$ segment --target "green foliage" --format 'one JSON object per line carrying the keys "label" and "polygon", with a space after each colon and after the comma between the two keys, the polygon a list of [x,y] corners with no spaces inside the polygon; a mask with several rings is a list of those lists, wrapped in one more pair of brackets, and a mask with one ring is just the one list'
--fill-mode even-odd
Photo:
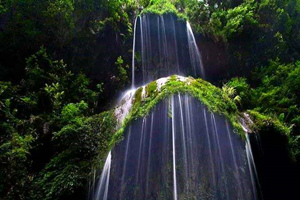
{"label": "green foliage", "polygon": [[274,61],[271,61],[267,67],[257,69],[256,74],[258,85],[256,88],[251,88],[246,82],[246,78],[234,78],[226,84],[230,86],[236,88],[237,93],[241,98],[242,110],[249,109],[256,110],[249,113],[257,120],[253,123],[261,129],[269,126],[277,132],[287,137],[291,156],[295,161],[299,153],[300,142],[299,139],[300,129],[299,118],[300,112],[299,105],[300,99],[299,90],[300,80],[299,82],[300,66],[299,60],[293,63],[286,64],[280,63],[278,59]]}
{"label": "green foliage", "polygon": [[203,1],[191,0],[184,9],[193,28],[198,33],[204,35],[206,41],[212,40],[226,49],[226,57],[228,57],[227,70],[230,77],[239,76],[253,77],[251,74],[255,67],[262,67],[268,65],[269,60],[276,60],[277,58],[286,63],[295,61],[299,59],[299,41],[300,36],[299,31],[299,21],[300,11],[299,13],[300,2],[292,0],[280,1],[273,0],[253,1],[254,0],[238,1],[233,0],[227,1]]}
{"label": "green foliage", "polygon": [[88,107],[87,103],[86,103],[83,101],[80,102],[75,104],[73,103],[68,104],[65,106],[63,108],[61,112],[61,118],[63,122],[72,122],[72,119],[74,119],[74,117],[78,117],[83,116],[85,111]]}
{"label": "green foliage", "polygon": [[[132,46],[131,38],[132,36],[132,20],[138,5],[136,1],[132,0],[104,0],[96,3],[91,0],[84,1],[58,0],[32,1],[15,0],[13,1],[0,1],[0,18],[2,19],[0,37],[1,44],[0,51],[0,79],[17,83],[24,78],[24,60],[36,52],[44,44],[52,55],[57,59],[63,59],[74,72],[80,71],[90,75],[94,69],[101,67],[101,73],[97,73],[96,78],[102,82],[106,83],[110,83],[113,77],[118,75],[119,69],[115,67],[114,63],[118,56],[122,55],[125,67],[129,63],[131,54],[129,50]],[[117,91],[108,89],[106,96],[113,95]],[[110,57],[106,57],[106,52],[110,52]],[[120,83],[112,83],[117,85]]]}
{"label": "green foliage", "polygon": [[124,88],[126,84],[127,84],[129,79],[128,76],[127,72],[129,68],[129,65],[125,65],[124,67],[123,63],[124,65],[124,61],[120,55],[117,59],[118,60],[114,63],[117,65],[118,69],[118,74],[117,78],[116,78],[119,83],[119,87],[122,88]]}
{"label": "green foliage", "polygon": [[1,161],[0,170],[0,178],[1,176],[0,183],[1,187],[0,188],[0,195],[4,197],[4,196],[8,199],[17,199],[21,196],[25,197],[28,188],[27,184],[31,181],[31,177],[28,176],[28,174],[30,162],[27,157],[28,157],[30,148],[34,138],[30,135],[21,136],[20,134],[16,133],[12,133],[10,138],[5,142],[1,140],[0,149],[0,163]]}
{"label": "green foliage", "polygon": [[[299,115],[299,111],[298,107],[299,97],[299,67],[300,66],[298,61],[294,63],[287,64],[283,64],[278,61],[270,61],[269,66],[264,68],[258,69],[256,73],[257,77],[257,83],[262,82],[254,89],[250,88],[250,86],[246,83],[246,79],[242,78],[235,78],[230,80],[227,84],[232,87],[236,88],[237,94],[241,96],[242,102],[244,109],[250,108],[251,109],[255,109],[260,112],[264,113],[273,114],[277,115],[282,121],[290,123],[295,118]],[[297,123],[295,128],[300,126]]]}
{"label": "green foliage", "polygon": [[58,0],[50,2],[49,3],[45,12],[44,13],[45,15],[55,19],[56,17],[56,19],[60,17],[64,20],[70,24],[71,20],[71,16],[74,9],[73,1],[69,0],[61,1]]}
{"label": "green foliage", "polygon": [[57,0],[53,0],[55,1],[50,1],[46,3],[46,7],[44,11],[43,10],[42,15],[45,21],[48,25],[50,31],[54,37],[55,41],[58,45],[63,46],[69,44],[70,44],[74,30],[75,26],[74,21],[75,21],[73,17],[74,10],[75,4],[74,6],[74,1],[70,0],[63,0],[65,1]]}
{"label": "green foliage", "polygon": [[19,99],[17,95],[19,91],[19,87],[15,86],[8,82],[0,82],[0,164],[0,197],[6,197],[6,199],[17,199],[21,196],[25,196],[28,188],[28,182],[30,182],[32,177],[28,176],[29,167],[31,162],[28,158],[30,149],[31,149],[34,138],[30,133],[23,133],[22,128],[25,122],[17,117],[18,111],[16,104]]}
{"label": "green foliage", "polygon": [[[84,189],[86,185],[91,172],[91,168],[94,164],[98,164],[100,158],[103,158],[108,149],[108,142],[115,130],[116,125],[113,113],[111,112],[105,112],[101,114],[89,117],[79,116],[73,116],[73,119],[68,121],[67,125],[63,126],[62,129],[54,134],[53,141],[57,149],[58,154],[54,156],[51,160],[39,174],[35,180],[34,179],[32,198],[35,199],[52,199],[77,198],[84,198],[85,193]],[[77,190],[81,191],[80,197],[76,197],[73,195],[79,192]],[[82,106],[85,102],[81,102],[78,106]]]}
{"label": "green foliage", "polygon": [[211,3],[207,4],[203,1],[193,1],[187,6],[186,13],[189,18],[195,25],[196,30],[208,35],[212,37],[217,41],[221,40],[225,42],[231,40],[244,33],[250,30],[254,26],[258,25],[258,18],[255,13],[257,7],[257,3],[252,0],[248,0],[233,8],[226,7],[226,4],[219,4],[221,5]]}
{"label": "green foliage", "polygon": [[184,14],[179,12],[172,1],[168,0],[151,0],[148,5],[141,13],[142,14],[146,14],[148,13],[161,15],[163,14],[172,13],[176,15],[180,19],[185,19],[187,18]]}
{"label": "green foliage", "polygon": [[287,64],[282,64],[278,61],[271,61],[269,66],[262,71],[262,69],[257,73],[262,77],[261,82],[261,86],[254,90],[256,97],[256,101],[260,111],[268,113],[275,113],[279,115],[284,112],[286,117],[285,117],[284,121],[288,122],[292,121],[294,117],[297,117],[300,113],[297,105],[300,99],[299,92],[299,83],[300,85],[299,76],[300,62],[298,62]]}
{"label": "green foliage", "polygon": [[225,10],[219,10],[213,13],[212,14],[209,22],[208,25],[210,27],[208,30],[211,34],[215,35],[215,39],[218,40],[219,37],[225,41],[226,41],[239,35],[248,29],[252,26],[258,24],[258,22],[254,15],[254,11],[256,7],[255,1],[251,0],[231,9]]}
{"label": "green foliage", "polygon": [[[39,51],[26,59],[25,77],[19,85],[14,85],[9,82],[0,82],[0,179],[0,198],[11,199],[75,199],[72,197],[85,198],[85,186],[93,165],[101,159],[107,151],[109,141],[116,125],[113,113],[109,112],[93,116],[99,96],[102,91],[102,84],[92,86],[89,79],[85,75],[72,73],[63,61],[52,60],[43,46]],[[42,159],[37,155],[43,152]]]}
{"label": "green foliage", "polygon": [[250,107],[251,105],[252,95],[250,87],[251,86],[247,83],[245,78],[239,78],[235,77],[237,78],[232,78],[226,85],[235,89],[236,94],[238,94],[239,99],[238,101],[240,106],[244,109],[246,109]]}
{"label": "green foliage", "polygon": [[[42,48],[35,54],[26,59],[26,79],[22,80],[22,85],[26,93],[26,97],[23,97],[24,102],[30,103],[32,105],[39,105],[44,104],[45,107],[51,107],[56,113],[62,108],[65,103],[78,101],[83,100],[88,103],[88,104],[92,110],[96,105],[97,97],[102,90],[101,83],[98,87],[98,91],[93,91],[89,89],[90,81],[84,74],[80,74],[76,75],[70,71],[69,71],[67,66],[62,60],[58,61],[54,61],[50,59],[44,47],[40,47]],[[32,101],[36,100],[36,102]]]}
{"label": "green foliage", "polygon": [[297,138],[299,137],[300,131],[300,125],[298,120],[300,113],[299,104],[300,100],[299,89],[300,80],[299,78],[300,66],[300,62],[298,61],[294,63],[287,64],[283,64],[278,61],[271,61],[269,66],[262,71],[262,69],[256,73],[263,77],[262,82],[260,86],[254,90],[254,94],[256,97],[255,103],[257,106],[256,110],[265,113],[275,114],[280,120],[285,123],[292,124],[291,132],[289,136],[289,140],[290,146],[294,146],[292,152],[295,156],[298,155],[299,149],[295,151],[296,147],[300,147],[300,142]]}
{"label": "green foliage", "polygon": [[241,98],[240,97],[236,95],[236,91],[234,87],[229,87],[229,86],[225,84],[224,86],[223,84],[222,90],[223,94],[222,92],[222,96],[225,101],[229,101],[232,100],[238,103],[242,102],[241,101]]}

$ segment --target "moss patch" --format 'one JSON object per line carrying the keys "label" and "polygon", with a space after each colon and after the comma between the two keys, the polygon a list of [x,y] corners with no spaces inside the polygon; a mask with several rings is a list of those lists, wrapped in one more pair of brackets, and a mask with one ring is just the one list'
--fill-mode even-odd
{"label": "moss patch", "polygon": [[157,94],[157,85],[156,81],[154,81],[152,82],[145,87],[146,97],[156,96]]}
{"label": "moss patch", "polygon": [[140,103],[142,99],[142,95],[143,89],[141,86],[140,89],[139,87],[135,93],[134,102],[134,104],[136,104]]}
{"label": "moss patch", "polygon": [[255,132],[260,132],[260,128],[261,129],[264,127],[269,127],[273,126],[276,131],[277,132],[283,135],[289,135],[290,133],[290,128],[285,125],[276,118],[265,115],[253,110],[246,111],[251,117],[254,123],[253,123],[252,127]]}
{"label": "moss patch", "polygon": [[298,138],[292,135],[292,126],[288,126],[280,121],[276,116],[270,116],[264,115],[258,112],[253,110],[246,111],[250,116],[253,121],[252,128],[253,131],[258,134],[265,135],[268,137],[273,137],[277,134],[282,136],[283,142],[287,141],[286,147],[290,157],[292,161],[296,162],[296,157],[300,155],[298,143]]}

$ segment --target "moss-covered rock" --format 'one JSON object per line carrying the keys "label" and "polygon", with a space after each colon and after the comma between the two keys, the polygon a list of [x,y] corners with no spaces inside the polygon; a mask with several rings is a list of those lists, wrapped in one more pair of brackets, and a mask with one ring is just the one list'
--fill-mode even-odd
{"label": "moss-covered rock", "polygon": [[[197,99],[203,104],[212,112],[221,114],[227,117],[230,121],[234,127],[234,131],[238,134],[243,138],[245,138],[244,132],[241,125],[240,126],[238,111],[233,98],[228,96],[223,90],[215,86],[204,80],[200,79],[195,79],[191,77],[184,77],[175,75],[169,76],[171,77],[162,78],[152,82],[145,86],[136,89],[133,98],[129,100],[133,102],[129,104],[132,106],[128,109],[128,101],[125,107],[128,110],[123,109],[126,115],[119,126],[120,127],[113,137],[110,143],[111,147],[117,142],[123,138],[123,133],[125,129],[132,121],[145,116],[162,100],[171,96],[178,93],[183,93],[188,94]],[[120,106],[117,108],[120,109]]]}
{"label": "moss-covered rock", "polygon": [[[291,136],[291,127],[290,127],[283,123],[275,117],[267,116],[253,110],[250,110],[245,113],[239,112],[235,101],[236,96],[224,89],[219,88],[202,79],[195,79],[191,77],[184,77],[176,75],[171,76],[159,79],[139,88],[135,89],[132,94],[132,98],[127,99],[127,101],[121,101],[124,106],[124,115],[122,119],[117,121],[119,122],[118,129],[110,141],[110,148],[123,139],[123,133],[128,125],[134,120],[144,117],[149,114],[156,105],[163,100],[177,93],[188,94],[195,98],[208,108],[211,112],[221,114],[228,118],[234,128],[234,132],[240,135],[245,140],[245,133],[262,134],[272,131],[283,136],[287,139],[289,151],[292,159],[293,159],[298,155],[295,138]],[[123,108],[120,104],[117,108]]]}
{"label": "moss-covered rock", "polygon": [[258,112],[253,110],[250,110],[246,112],[249,113],[253,122],[252,127],[254,131],[259,133],[260,132],[262,128],[270,127],[274,127],[275,131],[283,135],[289,135],[290,133],[290,127],[287,126],[277,119],[277,118],[264,115]]}
{"label": "moss-covered rock", "polygon": [[282,145],[284,145],[287,151],[290,155],[290,157],[292,161],[296,161],[296,157],[300,155],[298,144],[298,140],[299,138],[293,136],[292,133],[292,126],[289,126],[280,121],[276,116],[269,116],[265,115],[253,110],[246,111],[250,116],[253,122],[251,125],[251,128],[255,135],[256,134],[260,134],[260,135],[269,139],[280,137],[281,139]]}

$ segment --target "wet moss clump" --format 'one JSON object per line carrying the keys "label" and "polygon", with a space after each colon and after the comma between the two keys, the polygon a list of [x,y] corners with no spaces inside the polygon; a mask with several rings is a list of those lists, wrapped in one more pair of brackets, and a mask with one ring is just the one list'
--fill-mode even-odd
{"label": "wet moss clump", "polygon": [[142,99],[142,95],[143,89],[141,86],[140,89],[139,87],[135,93],[134,98],[134,104],[136,104],[140,103]]}
{"label": "wet moss clump", "polygon": [[150,97],[152,94],[152,96],[156,96],[157,94],[157,85],[156,81],[154,81],[152,82],[145,87],[146,97]]}

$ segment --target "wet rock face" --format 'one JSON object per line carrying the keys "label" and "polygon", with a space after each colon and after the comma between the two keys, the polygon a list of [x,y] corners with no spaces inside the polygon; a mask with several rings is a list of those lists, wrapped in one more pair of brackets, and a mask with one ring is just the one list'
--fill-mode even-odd
{"label": "wet rock face", "polygon": [[111,153],[110,168],[110,176],[102,186],[97,199],[103,199],[106,190],[106,199],[257,199],[257,194],[254,172],[251,166],[253,161],[247,158],[249,148],[245,148],[245,143],[237,134],[233,133],[232,128],[224,117],[210,112],[197,100],[187,95],[177,94],[159,103],[148,116],[132,122],[124,134],[124,140],[115,146]]}

